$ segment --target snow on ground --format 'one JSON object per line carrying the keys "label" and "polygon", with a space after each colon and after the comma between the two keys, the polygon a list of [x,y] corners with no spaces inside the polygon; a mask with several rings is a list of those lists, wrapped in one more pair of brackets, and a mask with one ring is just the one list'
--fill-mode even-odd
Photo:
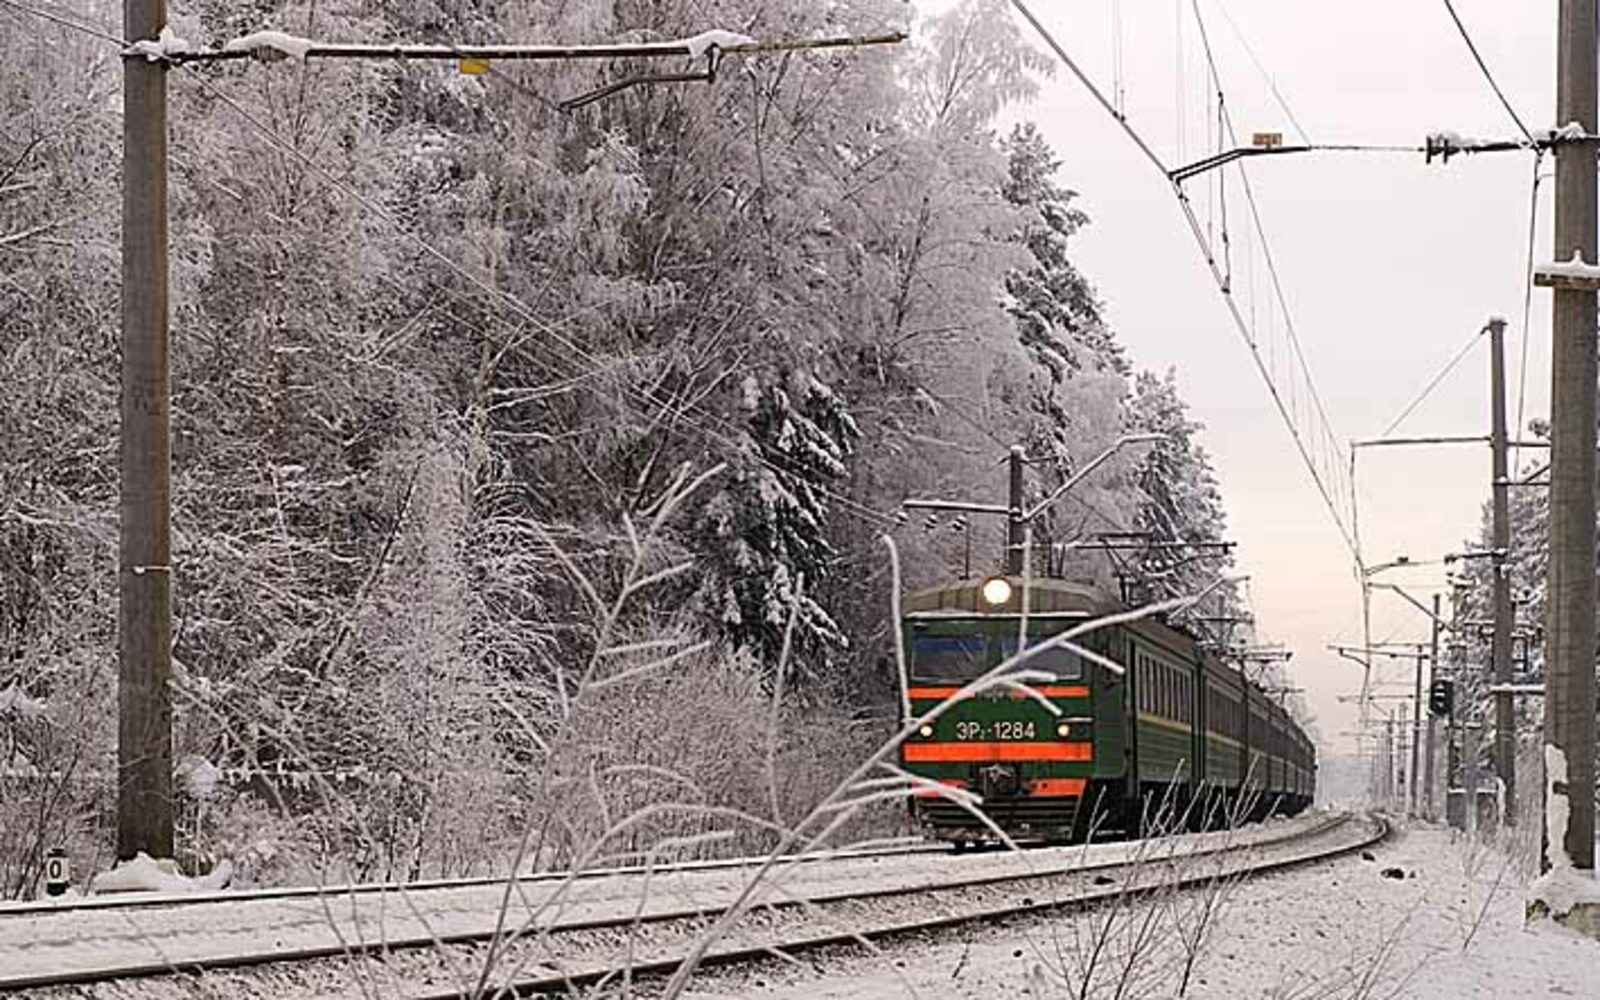
{"label": "snow on ground", "polygon": [[[735,997],[850,1000],[885,997],[1192,997],[1201,1000],[1352,998],[1447,1000],[1572,997],[1600,1000],[1600,944],[1550,924],[1524,925],[1524,877],[1506,855],[1470,845],[1438,826],[1401,830],[1366,859],[1358,854],[1228,886],[1059,918],[1017,919],[1004,926],[952,930],[927,941],[886,944],[879,956],[839,950],[795,964],[702,978],[696,1000]],[[1185,940],[1200,940],[1187,982]]]}

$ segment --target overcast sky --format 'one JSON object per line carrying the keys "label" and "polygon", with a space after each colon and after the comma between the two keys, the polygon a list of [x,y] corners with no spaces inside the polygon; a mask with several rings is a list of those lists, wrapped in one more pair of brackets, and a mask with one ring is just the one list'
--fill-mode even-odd
{"label": "overcast sky", "polygon": [[[1077,263],[1097,286],[1119,335],[1142,368],[1175,368],[1217,467],[1261,630],[1295,651],[1290,673],[1303,686],[1330,749],[1351,750],[1356,708],[1335,699],[1358,688],[1359,668],[1325,650],[1330,642],[1360,643],[1359,602],[1349,555],[1240,340],[1164,179],[1070,75],[1060,72],[1023,116],[1036,120],[1064,159],[1062,174],[1094,221],[1078,243]],[[1338,442],[1377,436],[1493,313],[1510,319],[1511,419],[1516,416],[1532,157],[1523,153],[1486,155],[1427,166],[1420,155],[1316,153],[1257,162],[1249,169],[1294,321]],[[1221,0],[1313,142],[1419,145],[1430,131],[1514,138],[1516,129],[1488,88],[1440,2]],[[1112,90],[1115,77],[1114,13],[1120,9],[1122,82],[1128,119],[1170,164],[1204,155],[1204,76],[1189,0],[1031,0],[1031,8],[1102,88]],[[1370,565],[1401,555],[1430,561],[1474,538],[1490,478],[1486,446],[1363,452],[1358,478],[1364,548]],[[1531,129],[1553,124],[1555,5],[1459,0],[1455,3],[1504,91]],[[1294,130],[1213,0],[1201,0],[1230,108],[1241,131],[1280,131],[1293,142]],[[1396,434],[1481,434],[1488,428],[1488,353],[1485,339]],[[1528,357],[1526,418],[1547,414],[1550,293],[1534,293]],[[1374,598],[1374,637],[1425,641],[1427,620],[1390,594]],[[1385,574],[1424,597],[1444,580],[1441,566]],[[1550,183],[1542,187],[1535,257],[1549,260]],[[1386,670],[1409,690],[1410,666]],[[1179,104],[1188,108],[1179,155]]]}

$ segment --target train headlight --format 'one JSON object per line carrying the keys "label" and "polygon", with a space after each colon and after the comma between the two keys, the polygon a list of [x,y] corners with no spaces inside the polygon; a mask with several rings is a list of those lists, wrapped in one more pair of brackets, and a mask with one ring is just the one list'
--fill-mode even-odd
{"label": "train headlight", "polygon": [[1058,737],[1065,738],[1069,736],[1071,732],[1071,727],[1069,723],[1057,723],[1056,730]]}
{"label": "train headlight", "polygon": [[920,726],[918,732],[921,737],[928,738],[932,736],[934,732],[932,725],[925,724]]}
{"label": "train headlight", "polygon": [[981,593],[984,602],[992,607],[1003,605],[1009,601],[1012,595],[1012,588],[1008,581],[1002,577],[996,577],[987,580],[982,584]]}

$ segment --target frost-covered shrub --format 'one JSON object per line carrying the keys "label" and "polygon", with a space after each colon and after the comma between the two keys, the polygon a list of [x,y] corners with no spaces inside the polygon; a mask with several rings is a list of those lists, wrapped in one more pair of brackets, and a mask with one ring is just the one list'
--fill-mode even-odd
{"label": "frost-covered shrub", "polygon": [[[816,707],[783,709],[775,746],[778,817],[772,816],[773,788],[768,764],[771,694],[762,684],[762,667],[747,655],[709,652],[681,661],[671,669],[601,690],[586,699],[567,745],[556,749],[549,797],[535,813],[541,864],[560,866],[597,850],[599,856],[640,860],[654,854],[660,859],[759,851],[776,841],[771,824],[791,822],[828,792],[869,747],[872,734],[848,722],[845,712]],[[678,850],[669,841],[725,831],[727,838]]]}

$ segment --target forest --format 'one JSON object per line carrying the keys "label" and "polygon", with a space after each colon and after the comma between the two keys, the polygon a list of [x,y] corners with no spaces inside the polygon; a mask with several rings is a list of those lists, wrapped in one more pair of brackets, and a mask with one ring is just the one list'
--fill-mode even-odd
{"label": "forest", "polygon": [[[1122,346],[1074,252],[1095,194],[1071,189],[1073,156],[1020,116],[1051,73],[996,0],[967,0],[915,24],[900,0],[654,0],[320,4],[200,0],[173,6],[174,33],[213,45],[263,28],[340,41],[580,43],[669,40],[719,28],[769,40],[911,32],[902,45],[726,57],[712,82],[645,83],[574,109],[561,102],[633,76],[680,70],[634,62],[498,63],[471,75],[450,63],[330,60],[194,64],[170,70],[175,696],[182,864],[199,871],[227,858],[255,881],[405,878],[490,871],[516,853],[550,867],[600,855],[761,848],[893,729],[890,535],[912,587],[999,565],[1003,524],[895,518],[908,496],[1004,500],[1003,455],[1016,444],[1030,455],[1029,496],[1040,499],[1125,433],[1158,432],[1158,444],[1123,450],[1036,526],[1038,563],[1115,588],[1112,562],[1072,543],[1116,531],[1174,543],[1221,540],[1226,520],[1216,480],[1173,373],[1143,370]],[[32,895],[46,847],[110,864],[116,755],[121,56],[115,43],[0,6],[0,626],[0,899]],[[1200,588],[1220,567],[1203,559],[1151,575],[1162,597]],[[82,0],[72,16],[115,36],[117,5]],[[861,836],[892,832],[901,812],[886,804],[857,818]]]}

